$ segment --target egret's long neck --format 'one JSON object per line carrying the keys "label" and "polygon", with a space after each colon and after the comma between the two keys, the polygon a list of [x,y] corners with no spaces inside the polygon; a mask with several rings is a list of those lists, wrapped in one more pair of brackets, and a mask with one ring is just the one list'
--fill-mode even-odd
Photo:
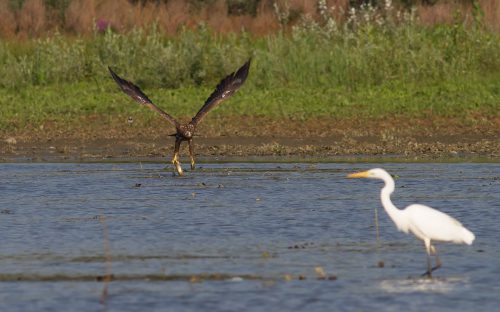
{"label": "egret's long neck", "polygon": [[394,181],[388,173],[387,176],[383,177],[385,184],[381,191],[381,201],[383,206],[385,210],[396,225],[400,231],[408,232],[408,228],[404,212],[396,207],[391,201],[390,196],[395,190],[395,185]]}

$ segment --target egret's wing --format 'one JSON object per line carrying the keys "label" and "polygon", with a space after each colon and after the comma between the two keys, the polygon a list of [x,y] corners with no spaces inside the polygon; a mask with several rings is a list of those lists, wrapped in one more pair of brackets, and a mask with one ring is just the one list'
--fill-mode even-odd
{"label": "egret's wing", "polygon": [[131,82],[121,78],[109,67],[108,68],[111,75],[122,91],[128,95],[133,99],[141,104],[146,106],[152,110],[158,113],[171,123],[178,129],[179,124],[174,118],[167,113],[162,110],[153,103],[140,89],[140,88]]}
{"label": "egret's wing", "polygon": [[244,65],[235,72],[230,74],[220,81],[216,88],[211,95],[210,95],[196,115],[192,119],[191,123],[195,126],[200,122],[209,111],[234,94],[243,84],[248,76],[251,59],[249,59]]}
{"label": "egret's wing", "polygon": [[463,226],[459,221],[447,214],[427,206],[419,204],[412,204],[405,209],[410,216],[411,228],[412,232],[417,236],[422,235],[436,241],[455,241],[461,238]]}

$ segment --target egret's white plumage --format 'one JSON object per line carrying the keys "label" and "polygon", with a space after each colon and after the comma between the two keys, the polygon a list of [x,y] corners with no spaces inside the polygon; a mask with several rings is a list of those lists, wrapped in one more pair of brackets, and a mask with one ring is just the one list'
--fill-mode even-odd
{"label": "egret's white plumage", "polygon": [[[474,234],[464,227],[459,221],[444,213],[427,206],[419,204],[413,204],[402,210],[398,209],[391,201],[390,196],[394,191],[395,187],[394,180],[384,169],[377,168],[366,171],[347,175],[351,178],[371,178],[384,180],[385,184],[381,191],[381,201],[384,208],[399,230],[406,233],[411,233],[424,242],[428,259],[428,266],[427,275],[431,275],[431,272],[441,266],[441,262],[438,257],[432,241],[448,242],[471,245],[475,238]],[[436,255],[436,267],[431,267],[430,257],[431,253]]]}

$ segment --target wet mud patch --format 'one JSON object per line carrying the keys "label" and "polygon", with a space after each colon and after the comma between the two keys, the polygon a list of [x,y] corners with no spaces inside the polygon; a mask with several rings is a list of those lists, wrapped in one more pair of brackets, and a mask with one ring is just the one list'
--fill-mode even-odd
{"label": "wet mud patch", "polygon": [[234,275],[217,273],[205,274],[173,275],[150,274],[120,275],[113,275],[109,276],[101,275],[67,275],[63,274],[43,275],[38,275],[34,274],[30,275],[20,274],[0,274],[0,282],[66,282],[70,281],[75,282],[84,282],[95,281],[99,282],[114,281],[137,281],[141,280],[152,281],[184,281],[191,282],[214,281],[232,281],[255,280],[262,280],[271,279],[255,275]]}
{"label": "wet mud patch", "polygon": [[[480,158],[494,160],[500,159],[500,118],[486,117],[468,119],[446,118],[408,118],[400,117],[368,120],[317,118],[303,120],[273,119],[262,117],[234,116],[209,119],[201,126],[194,140],[196,157],[199,161],[260,160],[284,159],[288,158],[333,160],[364,157],[394,157],[415,160],[430,160],[442,158]],[[118,119],[102,123],[98,117],[79,121],[80,127],[48,122],[42,129],[29,127],[0,133],[0,161],[123,161],[132,160],[155,161],[170,161],[173,151],[173,139],[168,136],[172,131],[171,127],[157,120],[130,125]],[[188,163],[187,145],[181,147],[181,160]]]}

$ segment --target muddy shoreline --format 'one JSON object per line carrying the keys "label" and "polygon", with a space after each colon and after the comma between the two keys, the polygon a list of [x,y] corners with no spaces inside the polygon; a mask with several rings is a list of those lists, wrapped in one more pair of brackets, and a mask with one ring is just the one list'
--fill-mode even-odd
{"label": "muddy shoreline", "polygon": [[[323,118],[304,120],[276,120],[252,117],[214,118],[198,130],[198,136],[194,139],[196,157],[199,162],[234,161],[348,161],[378,159],[397,159],[401,161],[463,160],[500,161],[500,118],[478,118],[468,121],[452,119],[413,119],[399,118],[371,120],[335,120]],[[173,151],[173,138],[168,136],[173,130],[156,120],[152,122],[139,121],[131,125],[121,122],[119,117],[116,121],[102,123],[98,117],[71,126],[55,123],[0,133],[0,162],[59,162],[116,161],[169,161]],[[187,144],[183,144],[181,151],[181,161],[188,162]]]}

